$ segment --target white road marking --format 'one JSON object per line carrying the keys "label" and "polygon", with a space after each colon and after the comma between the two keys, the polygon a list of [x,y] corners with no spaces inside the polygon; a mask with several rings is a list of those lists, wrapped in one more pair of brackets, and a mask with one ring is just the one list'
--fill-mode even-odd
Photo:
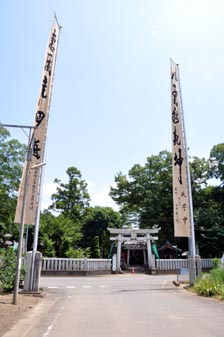
{"label": "white road marking", "polygon": [[49,326],[48,326],[47,330],[43,335],[43,337],[48,337],[51,333],[55,323],[61,314],[65,307],[65,303],[61,308],[58,313],[53,320],[52,324]]}
{"label": "white road marking", "polygon": [[[65,286],[61,287],[55,286],[49,286],[46,288],[51,289],[60,289],[58,288],[64,289],[62,288],[71,289],[75,289],[78,287],[76,286]],[[83,285],[80,287],[85,288],[92,288],[95,286],[89,285]],[[104,285],[99,285],[94,287],[103,288],[107,288],[110,286]]]}
{"label": "white road marking", "polygon": [[81,286],[84,288],[92,288],[92,286],[91,285],[87,286],[89,285],[85,286]]}
{"label": "white road marking", "polygon": [[108,286],[100,285],[97,287],[102,288],[108,288]]}

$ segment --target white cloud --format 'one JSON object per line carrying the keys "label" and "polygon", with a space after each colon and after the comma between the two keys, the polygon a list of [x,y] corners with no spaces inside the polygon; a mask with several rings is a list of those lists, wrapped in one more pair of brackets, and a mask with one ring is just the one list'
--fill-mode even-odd
{"label": "white cloud", "polygon": [[52,203],[51,199],[51,195],[56,192],[57,184],[53,183],[47,183],[43,185],[43,189],[41,205],[41,210],[47,209],[50,205]]}
{"label": "white cloud", "polygon": [[89,182],[88,185],[88,189],[91,199],[91,206],[95,206],[110,207],[117,211],[119,210],[119,208],[112,199],[109,195],[110,190],[110,186],[115,186],[115,182],[114,184],[108,184],[103,186],[100,190],[96,190],[97,188],[96,184]]}

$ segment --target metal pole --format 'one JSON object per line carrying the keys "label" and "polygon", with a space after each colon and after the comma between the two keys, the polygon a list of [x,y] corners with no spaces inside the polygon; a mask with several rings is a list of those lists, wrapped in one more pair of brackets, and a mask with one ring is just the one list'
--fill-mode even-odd
{"label": "metal pole", "polygon": [[28,127],[30,128],[29,135],[29,140],[27,156],[25,165],[26,165],[25,183],[24,187],[24,191],[22,209],[19,240],[18,245],[17,257],[16,272],[14,286],[13,300],[13,304],[17,304],[17,298],[19,286],[20,272],[21,268],[22,256],[23,236],[24,232],[25,212],[26,208],[26,203],[27,187],[29,172],[29,170],[32,148],[30,145],[31,139],[31,131],[32,127]]}

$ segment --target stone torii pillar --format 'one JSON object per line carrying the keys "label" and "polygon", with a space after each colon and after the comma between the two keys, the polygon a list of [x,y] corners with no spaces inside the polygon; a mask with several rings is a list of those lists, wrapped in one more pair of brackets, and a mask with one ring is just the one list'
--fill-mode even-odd
{"label": "stone torii pillar", "polygon": [[122,239],[122,235],[120,234],[118,234],[117,247],[117,262],[116,260],[117,268],[117,272],[120,273],[121,273],[121,269],[120,265],[121,259],[121,246],[123,241]]}
{"label": "stone torii pillar", "polygon": [[150,236],[148,232],[146,235],[147,250],[148,264],[149,269],[151,270],[152,266],[152,258],[151,245]]}

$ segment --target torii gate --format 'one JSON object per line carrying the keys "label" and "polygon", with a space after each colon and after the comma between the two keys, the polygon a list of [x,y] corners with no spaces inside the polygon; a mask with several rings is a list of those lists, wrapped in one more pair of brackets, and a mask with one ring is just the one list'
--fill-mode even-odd
{"label": "torii gate", "polygon": [[113,240],[117,242],[117,251],[116,268],[116,272],[121,272],[120,261],[121,263],[121,247],[122,243],[128,241],[132,240],[141,241],[145,241],[147,244],[147,251],[148,263],[149,271],[151,271],[153,267],[155,267],[153,264],[152,252],[151,247],[151,241],[159,240],[157,236],[151,236],[154,234],[158,234],[160,228],[144,229],[120,229],[108,228],[108,229],[112,235],[117,235],[115,236],[110,237],[110,240]]}

